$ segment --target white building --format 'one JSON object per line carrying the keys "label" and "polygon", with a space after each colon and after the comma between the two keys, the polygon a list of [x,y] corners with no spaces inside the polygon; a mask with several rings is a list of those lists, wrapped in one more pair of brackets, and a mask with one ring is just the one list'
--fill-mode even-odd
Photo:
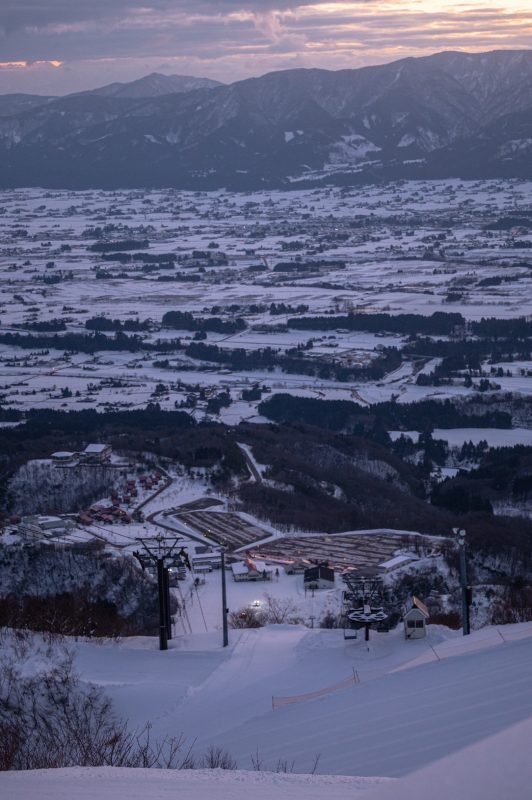
{"label": "white building", "polygon": [[194,554],[191,559],[194,573],[203,572],[209,572],[215,569],[219,569],[221,566],[221,554],[217,552],[198,553]]}
{"label": "white building", "polygon": [[268,565],[263,561],[247,559],[246,561],[237,562],[231,565],[233,579],[237,582],[246,581],[271,580],[272,575],[274,568]]}
{"label": "white building", "polygon": [[72,452],[68,451],[58,451],[51,454],[51,459],[54,463],[59,465],[64,464],[72,464],[76,458],[76,454]]}
{"label": "white building", "polygon": [[381,570],[387,573],[419,560],[417,555],[410,553],[405,553],[397,555],[378,565]]}
{"label": "white building", "polygon": [[96,443],[91,443],[86,447],[81,456],[84,463],[103,463],[109,461],[111,457],[112,451],[112,445]]}
{"label": "white building", "polygon": [[28,538],[37,540],[43,538],[50,538],[67,535],[73,529],[73,524],[70,520],[66,520],[59,517],[51,516],[36,515],[24,517],[18,527],[19,534]]}

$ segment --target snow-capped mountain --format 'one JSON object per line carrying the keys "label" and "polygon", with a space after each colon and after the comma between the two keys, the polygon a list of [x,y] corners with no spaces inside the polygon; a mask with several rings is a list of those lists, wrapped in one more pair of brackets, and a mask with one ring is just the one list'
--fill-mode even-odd
{"label": "snow-capped mountain", "polygon": [[287,70],[226,85],[197,86],[196,79],[152,75],[131,84],[115,84],[90,92],[61,98],[0,118],[0,186],[33,185],[81,187],[175,186],[187,188],[282,186],[299,179],[350,181],[378,178],[463,176],[476,177],[532,175],[531,145],[532,85],[532,51],[499,51],[481,54],[449,52],[419,59],[409,58],[380,66],[334,72],[316,69]]}
{"label": "snow-capped mountain", "polygon": [[142,78],[128,83],[115,82],[87,92],[79,93],[83,95],[91,94],[106,97],[139,98],[160,96],[173,93],[178,93],[205,88],[211,88],[222,85],[220,82],[206,78],[199,78],[191,76],[171,75],[166,75],[158,73],[152,73]]}
{"label": "snow-capped mountain", "polygon": [[[93,95],[102,97],[123,98],[145,98],[156,97],[168,94],[186,92],[196,89],[211,88],[222,85],[220,82],[206,78],[177,75],[166,75],[158,73],[152,73],[142,78],[128,83],[116,82],[91,90],[74,93],[70,97],[87,97]],[[18,93],[0,95],[0,117],[17,115],[61,98],[54,96],[48,96]]]}

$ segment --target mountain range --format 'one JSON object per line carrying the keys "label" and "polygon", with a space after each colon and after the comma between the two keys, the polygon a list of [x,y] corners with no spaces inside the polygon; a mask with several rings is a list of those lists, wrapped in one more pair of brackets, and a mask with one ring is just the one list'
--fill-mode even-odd
{"label": "mountain range", "polygon": [[71,188],[179,187],[188,189],[227,187],[232,189],[339,183],[345,184],[395,178],[443,178],[532,177],[532,50],[479,53],[445,52],[422,58],[407,58],[384,65],[348,70],[297,69],[275,72],[225,85],[207,79],[153,74],[128,84],[116,83],[90,91],[59,97],[0,95],[0,187],[31,185]]}

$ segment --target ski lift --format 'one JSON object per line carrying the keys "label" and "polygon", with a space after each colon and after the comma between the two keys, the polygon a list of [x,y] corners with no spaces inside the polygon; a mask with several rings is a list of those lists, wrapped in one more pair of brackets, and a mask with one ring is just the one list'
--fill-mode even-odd
{"label": "ski lift", "polygon": [[360,607],[353,609],[347,614],[347,619],[359,626],[365,628],[365,640],[369,642],[369,634],[370,626],[378,624],[387,621],[388,615],[384,612],[382,607],[374,607],[366,603]]}

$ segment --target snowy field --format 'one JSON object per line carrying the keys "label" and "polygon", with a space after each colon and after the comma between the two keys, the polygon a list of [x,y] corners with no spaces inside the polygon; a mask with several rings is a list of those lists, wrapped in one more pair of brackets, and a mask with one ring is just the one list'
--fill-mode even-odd
{"label": "snowy field", "polygon": [[[0,333],[34,333],[34,325],[63,319],[66,333],[86,333],[85,322],[96,315],[130,322],[150,320],[149,330],[139,333],[148,344],[179,337],[185,345],[194,339],[192,332],[161,329],[162,315],[171,309],[209,317],[213,308],[223,320],[243,314],[248,329],[233,334],[207,333],[206,343],[249,351],[270,347],[282,352],[314,340],[309,358],[364,365],[377,355],[379,347],[402,346],[403,336],[341,331],[278,330],[301,304],[312,314],[384,311],[389,313],[453,311],[472,321],[488,316],[513,317],[532,313],[532,274],[522,244],[531,244],[528,232],[518,229],[484,230],[487,221],[524,215],[532,202],[532,182],[498,181],[475,182],[416,182],[357,188],[252,193],[156,191],[152,192],[54,191],[23,189],[0,192]],[[417,386],[412,362],[378,382],[342,382],[265,370],[222,370],[181,354],[105,351],[93,354],[66,352],[61,346],[29,349],[0,343],[0,391],[3,405],[15,408],[138,408],[155,399],[166,409],[183,402],[198,383],[208,392],[193,411],[198,418],[204,418],[209,393],[228,389],[234,404],[221,412],[224,423],[257,419],[256,401],[241,401],[241,391],[258,383],[270,390],[371,403],[396,397],[405,403],[428,397],[451,397],[471,391],[462,386]],[[171,254],[176,261],[171,268],[132,259],[125,263],[106,259],[90,248],[102,241],[147,240],[139,255]],[[505,376],[497,381],[505,391],[531,393],[532,363],[504,364]],[[275,271],[275,264],[298,261],[324,262],[313,271]],[[271,303],[286,306],[271,314]]]}
{"label": "snowy field", "polygon": [[[517,445],[523,445],[532,446],[532,430],[523,428],[506,429],[490,428],[469,428],[446,429],[435,428],[432,433],[433,438],[447,441],[450,447],[461,447],[466,441],[477,445],[482,441],[487,442],[488,446],[493,448],[500,447],[511,447]],[[416,442],[419,437],[419,431],[389,431],[390,436],[394,441],[402,436],[410,438]]]}

